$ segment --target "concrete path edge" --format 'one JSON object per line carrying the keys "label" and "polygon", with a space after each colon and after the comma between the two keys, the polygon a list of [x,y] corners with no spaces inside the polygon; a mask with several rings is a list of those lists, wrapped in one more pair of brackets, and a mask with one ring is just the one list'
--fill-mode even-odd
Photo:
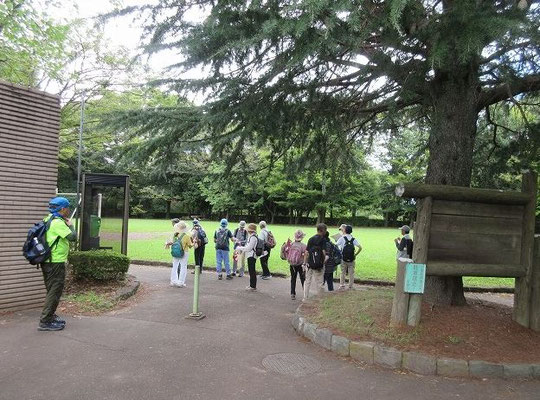
{"label": "concrete path edge", "polygon": [[422,375],[435,375],[447,377],[456,377],[522,379],[540,379],[540,364],[493,363],[480,360],[463,360],[444,357],[436,357],[424,353],[403,351],[377,343],[369,341],[356,341],[334,334],[327,328],[319,328],[316,324],[309,321],[303,314],[299,305],[292,319],[292,324],[297,334],[326,349],[332,351],[341,356],[349,357],[369,365],[377,365],[387,368],[405,370]]}
{"label": "concrete path edge", "polygon": [[140,282],[135,276],[131,275],[128,275],[132,278],[133,278],[128,285],[122,288],[117,291],[113,300],[115,302],[116,302],[127,299],[133,296],[138,290],[140,286]]}

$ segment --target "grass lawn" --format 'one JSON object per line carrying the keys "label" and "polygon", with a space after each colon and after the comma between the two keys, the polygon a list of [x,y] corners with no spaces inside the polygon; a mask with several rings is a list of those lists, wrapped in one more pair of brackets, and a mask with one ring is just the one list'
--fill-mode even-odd
{"label": "grass lawn", "polygon": [[[363,280],[372,280],[393,281],[395,277],[395,259],[396,251],[393,240],[399,235],[398,229],[388,228],[361,228],[354,227],[353,236],[359,240],[363,248],[356,262],[356,276]],[[171,261],[170,252],[164,249],[164,242],[171,237],[172,227],[169,220],[129,219],[129,233],[135,237],[128,242],[128,254],[133,260]],[[302,229],[306,234],[305,243],[308,238],[316,233],[315,227],[309,226],[273,225],[268,227],[275,236],[277,244],[271,253],[269,264],[271,272],[289,273],[289,265],[279,257],[280,247],[288,238],[292,238],[296,229]],[[515,280],[506,278],[465,278],[465,285],[473,286],[498,287],[496,286],[513,287]],[[201,224],[210,238],[210,242],[206,249],[204,262],[205,266],[215,266],[215,253],[212,241],[213,231],[219,227],[218,221],[201,221]],[[121,233],[121,224],[120,219],[106,218],[102,221],[101,233]],[[330,227],[330,235],[338,233],[337,227]],[[102,241],[102,245],[113,245],[116,249],[117,245],[107,241]],[[233,232],[237,224],[230,224],[229,227]],[[190,254],[190,264],[193,264],[193,254]]]}

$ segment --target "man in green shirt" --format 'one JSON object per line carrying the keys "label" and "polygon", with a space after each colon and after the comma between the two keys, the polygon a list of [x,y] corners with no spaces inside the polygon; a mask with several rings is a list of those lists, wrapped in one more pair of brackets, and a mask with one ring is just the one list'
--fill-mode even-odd
{"label": "man in green shirt", "polygon": [[69,218],[69,202],[66,198],[60,197],[55,197],[49,203],[49,208],[50,214],[43,220],[47,222],[52,218],[46,234],[46,240],[51,249],[51,258],[41,265],[45,285],[47,292],[43,309],[40,319],[38,330],[43,331],[55,331],[64,329],[66,321],[58,317],[55,313],[63,291],[65,278],[65,266],[69,252],[69,241],[76,241],[76,233]]}

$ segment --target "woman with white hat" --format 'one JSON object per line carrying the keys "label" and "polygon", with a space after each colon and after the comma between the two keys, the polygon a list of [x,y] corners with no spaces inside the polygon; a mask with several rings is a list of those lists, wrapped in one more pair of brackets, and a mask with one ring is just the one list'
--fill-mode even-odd
{"label": "woman with white hat", "polygon": [[[187,226],[184,221],[180,221],[174,225],[174,231],[173,242],[169,243],[172,245],[173,265],[171,275],[170,285],[178,287],[186,287],[185,281],[186,279],[189,250],[193,245],[192,238],[187,232]],[[175,242],[179,242],[177,246],[175,246]]]}

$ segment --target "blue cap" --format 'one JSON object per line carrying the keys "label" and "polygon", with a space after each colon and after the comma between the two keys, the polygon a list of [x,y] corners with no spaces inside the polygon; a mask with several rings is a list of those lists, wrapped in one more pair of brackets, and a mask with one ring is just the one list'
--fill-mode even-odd
{"label": "blue cap", "polygon": [[69,200],[63,197],[55,197],[49,201],[49,211],[52,212],[57,212],[64,208],[69,208],[70,204]]}
{"label": "blue cap", "polygon": [[224,227],[228,225],[228,220],[224,218],[220,221],[220,225],[223,227]]}

